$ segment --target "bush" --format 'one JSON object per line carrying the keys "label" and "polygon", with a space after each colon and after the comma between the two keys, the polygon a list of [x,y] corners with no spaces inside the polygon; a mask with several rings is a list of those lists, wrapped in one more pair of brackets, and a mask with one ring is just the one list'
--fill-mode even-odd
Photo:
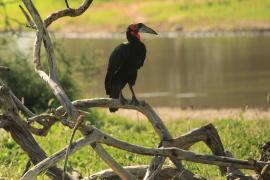
{"label": "bush", "polygon": [[[0,73],[1,78],[5,81],[12,90],[17,97],[24,100],[25,105],[31,109],[31,110],[42,111],[46,110],[48,106],[48,101],[55,97],[51,91],[45,83],[39,77],[34,71],[34,68],[30,64],[26,58],[16,56],[12,59],[8,61],[0,57],[0,64],[8,67],[12,70],[9,72],[4,72]],[[60,81],[62,85],[69,97],[73,97],[75,94],[75,87],[72,82],[72,79],[69,74],[65,73],[60,75]]]}
{"label": "bush", "polygon": [[[31,58],[18,50],[14,48],[9,47],[11,41],[12,45],[12,37],[7,37],[1,40],[0,48],[5,51],[0,51],[0,65],[9,67],[12,70],[8,72],[0,72],[0,77],[4,82],[8,84],[8,85],[14,93],[19,99],[24,99],[24,104],[32,110],[37,111],[43,111],[47,109],[49,101],[54,98],[54,96],[51,90],[44,81],[42,81],[38,75],[34,72],[34,68],[31,62],[30,63]],[[75,86],[70,73],[65,69],[64,69],[59,72],[59,79],[62,86],[69,97],[74,98],[76,94]],[[54,103],[55,106],[60,104]],[[61,59],[56,60],[61,62]]]}
{"label": "bush", "polygon": [[[0,79],[4,80],[19,99],[23,98],[26,106],[35,111],[42,111],[46,110],[48,106],[48,102],[53,102],[50,100],[55,98],[51,90],[45,82],[41,80],[39,76],[34,71],[33,63],[31,61],[33,57],[29,55],[31,51],[31,45],[27,50],[27,45],[17,39],[20,33],[14,35],[4,34],[5,36],[0,37],[0,65],[9,67],[12,71],[8,72],[0,72]],[[54,43],[59,80],[62,86],[69,98],[74,99],[81,96],[81,90],[75,87],[85,88],[78,85],[82,84],[89,83],[89,79],[99,73],[104,63],[101,52],[95,49],[92,53],[86,52],[81,52],[80,56],[75,57],[67,53],[61,43]],[[41,57],[44,69],[47,70],[46,56],[44,52],[41,52]],[[54,103],[53,106],[58,106],[60,103]]]}

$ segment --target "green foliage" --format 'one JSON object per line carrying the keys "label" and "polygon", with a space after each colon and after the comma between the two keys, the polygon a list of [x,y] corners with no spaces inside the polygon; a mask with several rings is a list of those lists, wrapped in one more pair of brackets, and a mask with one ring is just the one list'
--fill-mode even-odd
{"label": "green foliage", "polygon": [[[0,72],[1,79],[5,81],[14,93],[19,99],[23,98],[26,106],[33,110],[42,111],[46,110],[48,106],[48,101],[54,97],[51,91],[48,87],[48,85],[44,83],[34,71],[34,67],[30,63],[30,58],[26,57],[19,53],[17,55],[16,53],[12,56],[8,56],[8,59],[4,56],[0,58],[0,64],[8,67],[12,70],[9,72]],[[71,97],[75,97],[75,87],[72,81],[70,74],[66,73],[60,73],[60,81],[67,93]]]}
{"label": "green foliage", "polygon": [[[40,112],[46,110],[48,106],[48,102],[55,98],[51,90],[48,86],[34,71],[31,53],[31,45],[26,45],[27,41],[22,40],[19,33],[14,35],[6,34],[0,38],[0,65],[9,67],[12,71],[8,72],[0,72],[1,79],[5,81],[18,98],[23,99],[26,106],[33,110]],[[65,52],[65,49],[60,40],[53,39],[59,43],[54,43],[59,80],[61,84],[68,96],[72,99],[77,98],[81,96],[80,85],[83,84],[91,82],[91,78],[100,72],[101,67],[104,63],[101,52],[97,50],[93,50],[93,54],[88,52],[86,57],[86,52],[81,52],[80,55],[75,57]],[[42,65],[46,71],[47,70],[46,57],[45,52],[41,52],[41,57]],[[58,106],[57,101],[53,101],[53,106]],[[22,42],[24,45],[20,46]]]}
{"label": "green foliage", "polygon": [[[194,120],[187,120],[183,119],[170,121],[165,123],[171,133],[176,137],[185,133],[194,128],[197,128],[208,123],[213,123],[219,133],[226,150],[231,151],[236,158],[245,159],[251,158],[258,159],[261,145],[270,138],[268,131],[270,127],[270,123],[269,119],[261,119],[247,120],[239,118],[237,119],[222,119],[211,121],[192,119]],[[87,122],[98,127],[104,132],[122,140],[135,144],[150,147],[156,147],[159,142],[159,138],[149,123],[142,120],[131,120],[113,115],[108,116],[104,111],[92,110],[93,115]],[[4,164],[0,170],[0,173],[3,178],[12,176],[16,179],[22,172],[27,160],[26,156],[11,139],[5,132],[1,132],[3,135],[0,140],[2,143],[0,145],[0,165]],[[90,175],[94,172],[109,168],[95,153],[90,147],[85,147],[70,157],[68,167],[69,170],[78,170],[82,172],[84,176]],[[49,155],[61,149],[67,145],[71,132],[71,130],[57,123],[51,130],[46,138],[36,137],[37,140]],[[149,164],[151,157],[142,156],[130,153],[110,147],[105,146],[106,150],[122,165],[126,165]],[[184,162],[188,169],[209,179],[225,179],[223,178],[216,178],[220,176],[218,168],[214,166]],[[211,154],[210,150],[202,143],[198,143],[191,148],[192,151],[204,154]],[[75,138],[79,138],[81,136],[78,132]],[[62,161],[59,166],[63,166]]]}

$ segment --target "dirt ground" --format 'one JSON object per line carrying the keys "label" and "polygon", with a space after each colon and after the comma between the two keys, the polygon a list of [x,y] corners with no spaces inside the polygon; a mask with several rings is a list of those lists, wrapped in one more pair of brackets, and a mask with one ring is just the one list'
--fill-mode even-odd
{"label": "dirt ground", "polygon": [[[270,111],[267,109],[242,109],[238,108],[226,109],[183,109],[179,108],[161,107],[156,107],[154,108],[158,114],[162,119],[166,121],[177,120],[208,120],[210,121],[220,119],[238,119],[253,120],[258,119],[256,120],[265,119],[270,119]],[[119,116],[130,118],[135,120],[142,119],[146,119],[143,114],[133,110],[129,110],[121,109],[114,113]],[[108,113],[111,113],[107,110],[104,110]]]}

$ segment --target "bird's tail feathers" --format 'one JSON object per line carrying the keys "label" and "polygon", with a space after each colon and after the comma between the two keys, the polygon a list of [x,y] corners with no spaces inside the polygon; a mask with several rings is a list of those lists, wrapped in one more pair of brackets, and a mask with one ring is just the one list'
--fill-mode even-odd
{"label": "bird's tail feathers", "polygon": [[109,108],[109,111],[113,113],[117,111],[119,109],[117,108]]}
{"label": "bird's tail feathers", "polygon": [[[110,93],[110,98],[117,99],[119,98],[119,92],[120,94],[119,89],[119,88],[115,86],[112,86]],[[109,108],[110,112],[116,112],[118,109],[119,108]]]}

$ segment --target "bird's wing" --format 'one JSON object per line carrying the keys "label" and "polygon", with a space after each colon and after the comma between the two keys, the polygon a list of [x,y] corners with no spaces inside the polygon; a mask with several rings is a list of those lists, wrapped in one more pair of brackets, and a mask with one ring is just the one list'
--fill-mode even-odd
{"label": "bird's wing", "polygon": [[105,80],[105,84],[106,94],[111,95],[113,87],[112,81],[117,73],[121,68],[124,62],[128,59],[129,49],[128,44],[124,44],[122,43],[114,49],[110,56],[108,66],[107,72]]}
{"label": "bird's wing", "polygon": [[122,66],[124,62],[124,61],[128,59],[129,49],[128,44],[126,44],[122,43],[114,49],[110,56],[109,60],[108,69],[107,68],[108,73],[111,73],[115,75],[120,69]]}

